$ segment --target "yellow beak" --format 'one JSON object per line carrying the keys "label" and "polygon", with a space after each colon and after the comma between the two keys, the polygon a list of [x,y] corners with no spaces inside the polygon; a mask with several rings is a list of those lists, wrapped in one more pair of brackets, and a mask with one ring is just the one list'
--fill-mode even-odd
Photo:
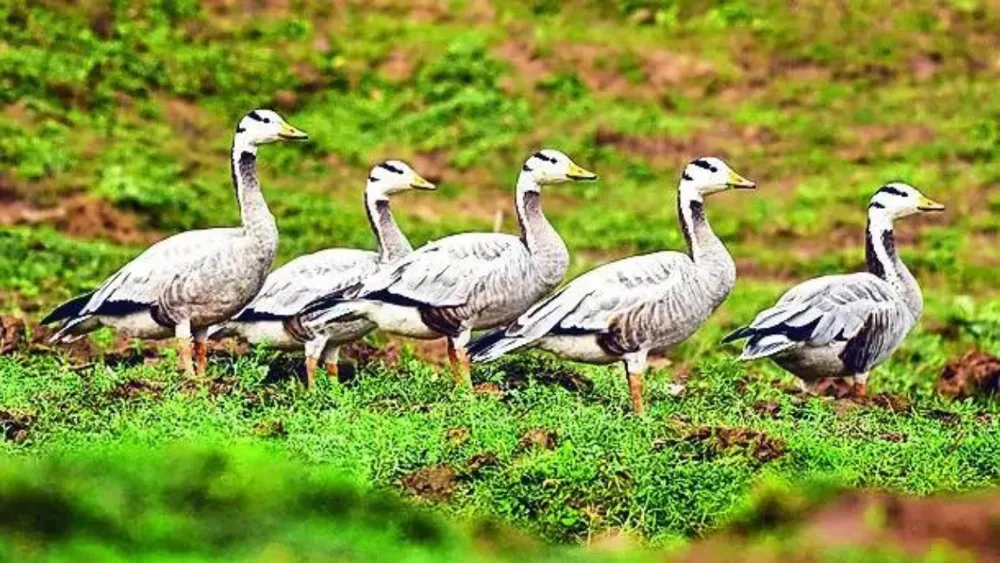
{"label": "yellow beak", "polygon": [[413,179],[410,184],[412,188],[426,190],[435,190],[436,186],[419,175],[415,175]]}
{"label": "yellow beak", "polygon": [[570,163],[566,175],[570,180],[577,181],[592,181],[597,180],[598,176],[595,174],[582,168],[574,163]]}
{"label": "yellow beak", "polygon": [[921,211],[943,211],[946,207],[942,204],[934,201],[920,194],[918,202],[918,209]]}
{"label": "yellow beak", "polygon": [[732,171],[730,171],[727,183],[731,187],[739,189],[755,189],[757,184],[747,179]]}
{"label": "yellow beak", "polygon": [[286,123],[282,125],[278,135],[282,140],[308,140],[308,135],[304,132]]}

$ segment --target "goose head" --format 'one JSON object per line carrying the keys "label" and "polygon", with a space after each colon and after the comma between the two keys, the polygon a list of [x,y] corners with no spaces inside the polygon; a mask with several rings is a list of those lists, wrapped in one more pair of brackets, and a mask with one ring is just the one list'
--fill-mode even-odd
{"label": "goose head", "polygon": [[388,160],[373,167],[368,176],[366,191],[377,197],[386,197],[392,194],[413,189],[424,190],[435,190],[436,186],[419,175],[407,163],[397,160]]}
{"label": "goose head", "polygon": [[732,189],[756,189],[756,184],[733,171],[725,162],[718,158],[712,157],[703,157],[691,161],[684,169],[680,186],[681,190],[689,190],[700,196],[704,196]]}
{"label": "goose head", "polygon": [[272,110],[262,109],[252,110],[242,118],[237,127],[236,134],[244,143],[254,146],[281,141],[308,140],[308,134],[290,125],[278,114]]}
{"label": "goose head", "polygon": [[869,206],[869,213],[883,213],[893,219],[900,218],[922,212],[935,212],[945,210],[944,205],[929,199],[911,185],[901,182],[891,182],[881,187],[871,198]]}
{"label": "goose head", "polygon": [[598,179],[597,175],[584,169],[576,164],[566,155],[559,151],[551,149],[544,149],[535,153],[526,160],[522,168],[522,174],[527,175],[538,185],[558,184],[575,181],[592,181]]}

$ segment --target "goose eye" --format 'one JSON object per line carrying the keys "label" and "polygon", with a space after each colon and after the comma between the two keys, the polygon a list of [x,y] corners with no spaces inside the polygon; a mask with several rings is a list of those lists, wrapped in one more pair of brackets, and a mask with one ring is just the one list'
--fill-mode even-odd
{"label": "goose eye", "polygon": [[271,122],[270,118],[265,117],[263,120],[264,123],[269,124]]}

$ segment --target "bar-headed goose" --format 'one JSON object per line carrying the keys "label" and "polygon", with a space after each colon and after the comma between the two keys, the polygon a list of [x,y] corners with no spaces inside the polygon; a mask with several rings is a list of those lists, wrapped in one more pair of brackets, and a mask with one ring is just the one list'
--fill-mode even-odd
{"label": "bar-headed goose", "polygon": [[515,205],[521,231],[520,236],[497,233],[466,233],[449,236],[421,247],[364,283],[353,296],[359,299],[344,303],[339,295],[331,295],[309,307],[316,316],[331,319],[367,318],[384,331],[422,339],[447,337],[450,363],[459,383],[467,383],[469,374],[468,359],[464,350],[473,329],[491,328],[509,323],[561,282],[569,265],[569,255],[565,244],[541,210],[541,186],[575,181],[595,180],[598,176],[581,168],[559,151],[547,149],[537,152],[526,160],[517,179]]}
{"label": "bar-headed goose", "polygon": [[343,344],[361,338],[376,326],[366,319],[355,319],[342,322],[312,323],[298,315],[305,306],[319,297],[357,285],[375,274],[379,268],[395,261],[412,251],[412,247],[396,223],[390,209],[389,195],[413,189],[432,190],[436,187],[420,176],[405,162],[390,160],[375,166],[369,174],[364,194],[365,209],[378,246],[378,252],[345,248],[331,248],[296,258],[270,274],[256,298],[234,318],[219,328],[217,335],[239,334],[254,344],[267,344],[283,349],[296,349],[304,346],[306,358],[307,384],[311,386],[314,381],[317,364],[322,359],[330,376],[336,376],[339,347]]}
{"label": "bar-headed goose", "polygon": [[687,164],[678,187],[678,214],[682,232],[689,246],[687,254],[667,251],[627,258],[606,264],[580,276],[551,296],[535,305],[508,327],[482,337],[469,347],[473,361],[489,361],[518,348],[537,347],[569,359],[592,363],[624,362],[634,411],[642,413],[642,379],[649,352],[660,352],[688,338],[724,300],[734,286],[736,275],[734,262],[721,241],[713,232],[704,213],[704,196],[735,188],[755,188],[755,184],[741,177],[718,158],[701,158]]}
{"label": "bar-headed goose", "polygon": [[278,233],[275,221],[264,200],[256,174],[256,158],[259,145],[280,141],[305,140],[307,135],[287,123],[274,111],[257,109],[243,117],[236,128],[231,155],[232,176],[242,220],[242,227],[205,229],[179,233],[155,244],[119,270],[95,290],[62,304],[43,319],[42,323],[63,322],[62,326],[52,337],[52,341],[63,341],[86,333],[100,326],[108,326],[131,336],[153,339],[177,337],[181,366],[188,375],[195,372],[191,341],[193,335],[198,374],[203,374],[206,366],[206,337],[209,326],[225,320],[243,308],[261,288],[276,252]]}
{"label": "bar-headed goose", "polygon": [[793,287],[782,296],[776,305],[759,313],[750,325],[739,329],[725,338],[723,342],[747,338],[740,359],[749,360],[768,357],[799,378],[804,390],[812,391],[818,379],[826,377],[852,378],[856,395],[864,395],[869,372],[890,357],[920,317],[922,310],[922,294],[915,279],[896,253],[893,231],[893,220],[921,212],[942,211],[944,206],[928,199],[916,189],[904,183],[894,182],[881,187],[870,200],[866,233],[866,252],[867,272],[826,276],[810,280]]}

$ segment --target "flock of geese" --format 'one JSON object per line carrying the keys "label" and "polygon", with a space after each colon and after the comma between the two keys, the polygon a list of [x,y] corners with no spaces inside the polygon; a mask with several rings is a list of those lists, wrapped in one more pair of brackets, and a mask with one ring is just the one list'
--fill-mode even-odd
{"label": "flock of geese", "polygon": [[[570,262],[568,248],[543,213],[540,194],[547,185],[598,179],[558,150],[536,151],[524,163],[516,180],[515,205],[521,234],[465,233],[445,237],[414,250],[392,216],[390,197],[400,192],[436,188],[402,161],[385,161],[370,170],[364,194],[365,209],[378,245],[377,252],[337,247],[300,257],[269,273],[278,244],[278,228],[262,194],[255,169],[259,145],[308,138],[271,110],[252,110],[237,125],[232,147],[232,176],[243,224],[238,227],[187,231],[162,240],[132,260],[93,291],[61,304],[41,322],[61,324],[52,341],[69,341],[105,325],[132,337],[151,339],[177,338],[181,367],[187,375],[205,374],[207,339],[231,334],[282,349],[304,349],[308,384],[312,386],[321,361],[328,375],[336,375],[339,347],[376,329],[419,339],[446,338],[451,368],[459,384],[469,384],[469,362],[490,361],[515,350],[539,348],[571,360],[601,364],[624,362],[633,409],[641,413],[643,376],[651,353],[661,353],[691,336],[726,298],[737,281],[734,261],[709,224],[705,211],[705,197],[732,189],[753,189],[757,187],[717,158],[698,158],[684,167],[678,187],[677,213],[688,252],[659,252],[625,258],[597,267],[560,288]],[[769,358],[797,377],[806,391],[823,377],[849,378],[862,395],[870,371],[890,356],[921,316],[922,294],[915,279],[896,253],[892,221],[912,214],[944,209],[905,183],[884,184],[869,201],[866,234],[867,272],[819,277],[792,287],[771,307],[724,340],[746,340],[740,359]],[[472,332],[490,330],[473,342]]]}

